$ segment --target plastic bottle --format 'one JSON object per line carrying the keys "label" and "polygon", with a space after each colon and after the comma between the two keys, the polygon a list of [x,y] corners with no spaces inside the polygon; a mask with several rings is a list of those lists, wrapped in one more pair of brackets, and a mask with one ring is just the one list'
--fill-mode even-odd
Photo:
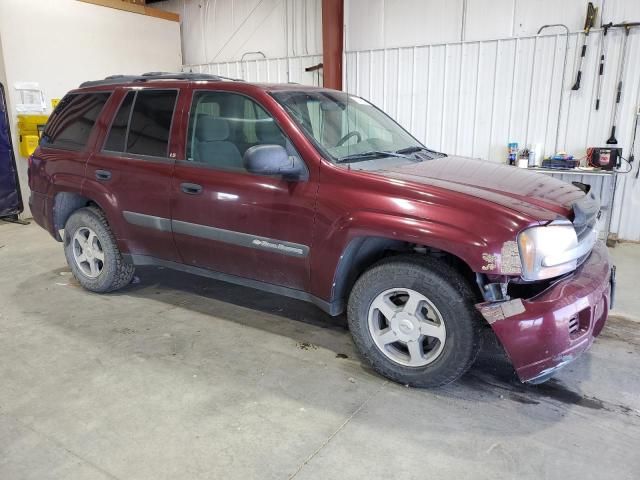
{"label": "plastic bottle", "polygon": [[518,143],[516,142],[510,142],[508,145],[508,164],[512,166],[516,164],[518,153]]}

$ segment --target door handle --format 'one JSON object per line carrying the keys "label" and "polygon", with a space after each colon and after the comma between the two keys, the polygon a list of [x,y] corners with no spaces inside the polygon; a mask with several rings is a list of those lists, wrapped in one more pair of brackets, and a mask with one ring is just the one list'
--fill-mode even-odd
{"label": "door handle", "polygon": [[191,195],[195,195],[201,193],[202,191],[202,186],[197,184],[189,183],[182,183],[180,186],[183,193]]}
{"label": "door handle", "polygon": [[95,172],[95,176],[97,180],[101,180],[106,181],[111,179],[111,173],[110,171],[102,170],[96,170]]}

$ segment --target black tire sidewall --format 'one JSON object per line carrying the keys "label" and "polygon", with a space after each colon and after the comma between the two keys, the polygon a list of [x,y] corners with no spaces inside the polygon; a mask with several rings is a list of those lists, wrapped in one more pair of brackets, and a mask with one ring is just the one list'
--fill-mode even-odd
{"label": "black tire sidewall", "polygon": [[[91,291],[101,293],[110,291],[117,282],[120,253],[108,228],[96,212],[89,208],[82,208],[71,215],[67,221],[64,231],[64,249],[66,258],[74,276],[83,287]],[[103,271],[96,277],[92,278],[85,275],[76,263],[73,253],[72,238],[81,227],[87,227],[95,232],[104,253]]]}
{"label": "black tire sidewall", "polygon": [[[479,323],[475,313],[472,295],[463,278],[451,269],[437,261],[416,257],[416,261],[401,259],[383,262],[364,273],[356,282],[349,300],[348,315],[349,326],[355,342],[361,354],[377,372],[397,382],[413,386],[432,387],[443,385],[457,379],[468,369],[475,359],[479,348]],[[431,301],[440,312],[446,329],[446,340],[442,351],[436,360],[429,364],[421,367],[408,367],[395,362],[383,354],[374,342],[368,327],[368,317],[370,305],[379,294],[392,288],[403,288],[415,290]]]}

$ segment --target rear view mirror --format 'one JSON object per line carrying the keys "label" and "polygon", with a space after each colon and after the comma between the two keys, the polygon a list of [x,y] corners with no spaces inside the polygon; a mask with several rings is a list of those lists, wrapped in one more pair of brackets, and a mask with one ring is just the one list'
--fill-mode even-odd
{"label": "rear view mirror", "polygon": [[279,145],[264,144],[251,147],[244,152],[243,163],[246,170],[251,173],[263,175],[281,175],[287,179],[298,179],[303,173],[304,169],[300,160],[293,156],[289,156],[285,148]]}
{"label": "rear view mirror", "polygon": [[326,101],[320,103],[320,109],[323,111],[341,111],[345,109],[345,105],[335,102],[326,102]]}

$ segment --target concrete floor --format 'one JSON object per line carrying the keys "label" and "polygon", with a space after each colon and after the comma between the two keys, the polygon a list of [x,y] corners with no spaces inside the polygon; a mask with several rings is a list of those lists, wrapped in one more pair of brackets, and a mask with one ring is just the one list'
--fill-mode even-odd
{"label": "concrete floor", "polygon": [[[536,388],[519,384],[491,341],[474,367],[460,382],[434,391],[410,389],[383,380],[358,360],[343,318],[332,319],[310,305],[183,274],[152,269],[139,270],[140,283],[112,295],[94,295],[79,288],[70,275],[60,246],[36,225],[0,224],[0,479],[232,479],[427,478],[638,479],[640,475],[640,324],[620,318],[612,319],[592,349],[552,381]],[[620,264],[620,301],[632,313],[640,311],[631,302],[636,287],[639,246],[624,246],[613,253],[635,261]]]}

